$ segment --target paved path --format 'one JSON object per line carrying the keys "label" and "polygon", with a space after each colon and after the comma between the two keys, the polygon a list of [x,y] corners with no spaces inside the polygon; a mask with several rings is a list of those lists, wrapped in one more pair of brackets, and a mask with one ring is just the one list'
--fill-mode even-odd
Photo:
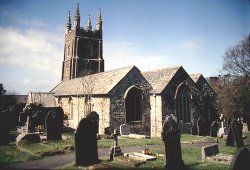
{"label": "paved path", "polygon": [[[60,155],[47,157],[41,160],[37,160],[26,162],[20,163],[15,165],[8,169],[52,169],[63,166],[64,165],[72,162],[75,160],[75,156],[74,153],[70,153],[72,154]],[[123,147],[121,148],[124,153],[136,151],[140,151],[144,149],[146,147],[144,146],[130,146],[128,147]],[[109,148],[99,148],[98,151],[99,157],[106,156],[108,156],[109,150]],[[158,148],[162,147],[164,145],[148,145],[147,148],[151,149]]]}
{"label": "paved path", "polygon": [[[75,161],[75,157],[74,153],[69,153],[71,154],[62,155],[50,156],[40,160],[37,160],[25,162],[14,165],[9,168],[3,167],[1,168],[0,166],[0,169],[52,169],[56,168],[61,167],[64,165],[72,162]],[[123,153],[133,152],[140,151],[146,148],[144,147],[146,146],[130,146],[126,147],[121,147]],[[201,142],[203,143],[187,144],[182,144],[182,147],[200,147],[211,144],[211,142]],[[109,148],[99,148],[98,151],[99,157],[106,156],[108,156],[109,150]],[[147,148],[150,149],[163,148],[163,145],[148,145]]]}

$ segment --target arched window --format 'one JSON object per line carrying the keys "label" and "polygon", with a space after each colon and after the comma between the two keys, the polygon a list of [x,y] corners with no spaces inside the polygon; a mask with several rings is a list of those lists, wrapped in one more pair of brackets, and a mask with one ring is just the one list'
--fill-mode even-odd
{"label": "arched window", "polygon": [[142,91],[136,87],[135,86],[131,86],[126,92],[125,94],[125,98],[126,116],[126,122],[135,121],[141,121],[142,119]]}
{"label": "arched window", "polygon": [[73,119],[73,100],[70,96],[69,100],[68,104],[69,102],[69,119]]}
{"label": "arched window", "polygon": [[176,102],[176,111],[177,121],[179,122],[181,120],[185,123],[190,123],[191,119],[191,97],[190,92],[188,86],[187,86],[183,83],[182,83],[177,87],[176,92],[175,98]]}

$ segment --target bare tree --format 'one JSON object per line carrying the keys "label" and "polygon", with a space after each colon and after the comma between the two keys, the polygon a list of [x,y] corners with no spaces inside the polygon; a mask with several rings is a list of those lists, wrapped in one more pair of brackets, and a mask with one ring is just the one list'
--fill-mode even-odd
{"label": "bare tree", "polygon": [[224,71],[228,74],[234,75],[237,76],[245,76],[249,77],[250,75],[250,35],[248,35],[245,39],[241,41],[241,43],[230,48],[226,51],[224,56],[223,57],[223,71]]}

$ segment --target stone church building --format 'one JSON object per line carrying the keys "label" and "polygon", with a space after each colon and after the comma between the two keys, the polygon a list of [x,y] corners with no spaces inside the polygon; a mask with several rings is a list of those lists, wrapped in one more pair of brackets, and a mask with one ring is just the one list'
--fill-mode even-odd
{"label": "stone church building", "polygon": [[[80,120],[85,117],[92,111],[96,111],[99,115],[99,134],[104,134],[105,128],[110,127],[111,129],[118,128],[122,124],[130,124],[132,133],[143,134],[153,137],[161,135],[162,125],[166,115],[171,113],[176,115],[178,122],[182,121],[188,128],[195,127],[199,117],[210,126],[212,122],[218,118],[216,98],[216,94],[206,80],[201,74],[193,74],[189,75],[182,66],[176,66],[168,68],[164,68],[146,72],[141,72],[135,65],[108,71],[104,71],[102,19],[100,10],[98,15],[95,29],[93,30],[90,17],[85,28],[80,26],[80,15],[79,6],[77,6],[74,18],[74,23],[72,27],[71,22],[70,12],[66,24],[64,55],[62,66],[62,81],[48,93],[50,100],[52,95],[55,106],[59,106],[63,108],[65,114],[68,115],[68,127],[76,128]],[[33,96],[40,96],[37,94],[33,93]],[[30,102],[34,101],[30,96]],[[47,96],[43,93],[43,97]]]}

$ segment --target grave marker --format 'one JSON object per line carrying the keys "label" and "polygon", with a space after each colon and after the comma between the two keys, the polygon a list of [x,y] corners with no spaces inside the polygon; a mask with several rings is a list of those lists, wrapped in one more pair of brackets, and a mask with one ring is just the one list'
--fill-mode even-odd
{"label": "grave marker", "polygon": [[234,156],[230,164],[229,169],[230,170],[249,170],[250,164],[250,154],[248,149],[243,147],[239,149],[238,150]]}
{"label": "grave marker", "polygon": [[219,124],[215,121],[213,121],[212,125],[211,123],[210,132],[210,136],[213,137],[217,137],[218,127],[219,129]]}
{"label": "grave marker", "polygon": [[62,139],[61,124],[60,117],[58,113],[53,110],[49,111],[45,119],[46,132],[47,136],[47,140],[60,140]]}
{"label": "grave marker", "polygon": [[122,124],[120,127],[120,133],[123,137],[123,135],[127,135],[131,134],[131,128],[129,124]]}
{"label": "grave marker", "polygon": [[98,117],[97,119],[98,114],[96,112],[91,114],[90,114],[85,118],[82,119],[79,123],[75,133],[75,147],[76,165],[78,166],[80,165],[85,166],[94,164],[98,163],[98,154],[97,141],[97,137],[98,127],[97,120],[99,121]]}
{"label": "grave marker", "polygon": [[180,140],[180,131],[179,131],[176,117],[172,114],[171,115],[167,115],[163,124],[163,127],[162,138],[165,144],[165,154],[166,162],[165,169],[170,169],[168,170],[175,169],[184,169],[184,163],[182,159],[181,147]]}

